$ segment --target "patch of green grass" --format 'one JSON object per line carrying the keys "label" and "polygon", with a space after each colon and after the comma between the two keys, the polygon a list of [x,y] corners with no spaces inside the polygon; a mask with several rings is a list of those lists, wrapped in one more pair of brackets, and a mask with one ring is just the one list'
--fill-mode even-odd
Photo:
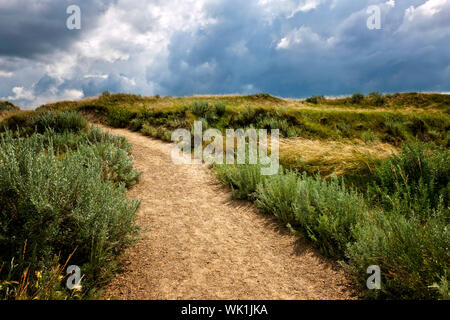
{"label": "patch of green grass", "polygon": [[377,140],[377,137],[375,133],[369,129],[369,130],[362,133],[362,138],[365,143],[369,144]]}

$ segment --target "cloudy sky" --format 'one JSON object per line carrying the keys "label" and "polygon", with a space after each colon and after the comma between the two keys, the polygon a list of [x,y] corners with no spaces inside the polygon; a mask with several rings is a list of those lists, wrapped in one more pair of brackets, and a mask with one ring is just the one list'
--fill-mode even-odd
{"label": "cloudy sky", "polygon": [[[97,95],[104,91],[179,96],[198,94],[218,94],[267,92],[282,97],[304,97],[317,94],[340,95],[356,92],[450,91],[450,0],[188,0],[0,0],[0,99],[7,99],[29,110],[46,102],[63,99],[77,99]],[[79,5],[81,12],[81,30],[69,30],[65,24],[70,15],[66,12],[68,5]],[[373,4],[380,9],[381,29],[368,29],[366,20],[373,21],[367,10]]]}

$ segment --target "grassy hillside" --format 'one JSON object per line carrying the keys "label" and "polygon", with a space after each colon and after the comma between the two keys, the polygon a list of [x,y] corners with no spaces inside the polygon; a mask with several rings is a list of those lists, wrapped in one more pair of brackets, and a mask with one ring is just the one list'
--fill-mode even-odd
{"label": "grassy hillside", "polygon": [[[105,93],[97,98],[91,98],[80,101],[65,101],[41,106],[37,111],[52,110],[73,109],[96,115],[96,119],[116,127],[126,127],[168,140],[172,131],[178,128],[191,128],[194,120],[202,120],[204,127],[213,127],[223,130],[227,128],[247,128],[251,126],[258,128],[280,129],[283,139],[280,152],[282,164],[286,167],[305,171],[310,174],[320,173],[324,178],[334,174],[345,175],[347,180],[359,186],[365,186],[366,176],[371,174],[376,163],[398,151],[405,141],[414,138],[446,147],[450,146],[450,118],[449,113],[450,95],[409,93],[384,96],[376,93],[366,96],[356,94],[351,97],[336,99],[326,99],[322,97],[313,97],[305,100],[283,99],[264,94],[245,96],[200,96],[176,98],[170,97],[144,97],[136,95]],[[20,116],[10,118],[11,123],[21,122]]]}
{"label": "grassy hillside", "polygon": [[21,109],[17,106],[8,101],[4,101],[0,100],[0,112],[3,111],[17,111]]}
{"label": "grassy hillside", "polygon": [[20,112],[20,108],[17,106],[8,101],[4,101],[0,100],[0,121],[18,112]]}
{"label": "grassy hillside", "polygon": [[[167,97],[143,97],[135,95],[105,93],[98,98],[60,102],[43,106],[31,114],[37,115],[50,111],[75,110],[91,119],[116,127],[128,128],[156,138],[170,141],[172,131],[178,128],[192,129],[194,120],[201,120],[204,128],[256,128],[279,129],[282,135],[280,146],[280,160],[283,166],[277,175],[261,177],[258,165],[219,165],[214,168],[219,180],[231,188],[235,198],[253,200],[262,211],[275,216],[294,232],[299,233],[316,245],[324,254],[339,260],[352,275],[366,297],[381,298],[449,299],[449,247],[450,239],[449,219],[450,173],[450,129],[450,95],[412,93],[385,95],[374,93],[367,96],[356,94],[349,98],[329,99],[319,96],[303,100],[283,99],[264,94],[245,96],[208,96],[177,98]],[[382,273],[382,289],[373,291],[366,289],[367,269],[371,264],[380,266]],[[35,127],[29,123],[29,114],[20,113],[8,117],[3,123],[3,130],[18,127]]]}

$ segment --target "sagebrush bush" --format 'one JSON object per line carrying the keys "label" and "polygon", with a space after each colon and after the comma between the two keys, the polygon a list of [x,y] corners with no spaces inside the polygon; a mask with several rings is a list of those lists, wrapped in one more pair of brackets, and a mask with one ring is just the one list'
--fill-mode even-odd
{"label": "sagebrush bush", "polygon": [[65,111],[61,113],[49,112],[41,113],[34,117],[30,118],[30,126],[37,129],[35,130],[40,133],[44,132],[47,128],[51,128],[57,132],[71,131],[76,133],[87,128],[88,122],[75,111]]}
{"label": "sagebrush bush", "polygon": [[217,103],[215,104],[215,108],[216,114],[220,117],[221,117],[225,114],[226,110],[226,105],[223,103]]}
{"label": "sagebrush bush", "polygon": [[[448,150],[434,149],[430,152],[430,146],[420,143],[405,145],[401,153],[382,162],[376,168],[376,182],[369,190],[367,199],[357,191],[346,186],[344,182],[335,177],[328,180],[287,171],[272,176],[262,177],[258,166],[250,165],[227,165],[215,166],[220,181],[231,187],[235,198],[254,200],[259,208],[302,232],[320,248],[323,253],[341,260],[349,271],[353,273],[362,292],[371,298],[394,298],[419,299],[444,298],[449,296],[448,286],[449,252],[450,235],[448,225],[450,214],[448,206]],[[382,271],[382,291],[366,291],[367,269],[370,265],[379,265]]]}
{"label": "sagebrush bush", "polygon": [[99,164],[101,168],[102,176],[103,180],[109,180],[118,183],[124,183],[127,188],[128,188],[134,185],[139,181],[140,173],[133,169],[133,160],[125,150],[118,148],[112,144],[108,143],[99,143],[92,145],[79,145],[78,151],[82,156],[82,158],[87,160],[82,162],[87,166],[93,165],[97,166]]}
{"label": "sagebrush bush", "polygon": [[369,187],[369,191],[374,200],[381,205],[386,210],[390,210],[394,209],[408,216],[421,216],[425,219],[432,214],[434,209],[441,205],[448,208],[449,193],[450,191],[449,179],[450,173],[450,152],[442,147],[438,148],[432,146],[428,144],[417,141],[404,144],[400,153],[389,158],[376,168],[375,175],[375,182]]}
{"label": "sagebrush bush", "polygon": [[299,224],[296,216],[298,203],[297,198],[300,186],[300,181],[295,173],[291,172],[287,172],[286,174],[281,174],[268,177],[265,179],[264,183],[258,183],[256,186],[256,193],[254,197],[256,200],[256,205],[265,212],[273,215],[284,222],[295,226]]}
{"label": "sagebrush bush", "polygon": [[240,199],[254,199],[257,186],[263,178],[261,175],[261,167],[258,165],[253,165],[239,164],[235,166],[231,166],[224,164],[215,166],[215,170],[218,178],[222,183],[230,187],[232,190],[233,197]]}
{"label": "sagebrush bush", "polygon": [[203,117],[204,118],[207,112],[211,110],[209,103],[205,102],[194,102],[189,108],[190,111],[195,115],[199,117]]}
{"label": "sagebrush bush", "polygon": [[354,93],[351,98],[351,103],[354,104],[360,104],[364,99],[365,98],[363,94],[359,93]]}
{"label": "sagebrush bush", "polygon": [[[100,143],[104,143],[109,144],[119,149],[123,150],[129,155],[131,151],[131,146],[125,138],[121,136],[115,136],[107,133],[101,130],[97,127],[92,127],[85,131],[76,133],[68,131],[65,131],[61,133],[57,133],[51,128],[46,129],[44,133],[42,133],[43,145],[42,147],[48,147],[51,142],[54,149],[59,152],[65,152],[67,149],[72,150],[76,150],[81,145],[90,145]],[[38,133],[34,133],[37,135],[42,135]]]}
{"label": "sagebrush bush", "polygon": [[313,104],[317,104],[325,100],[325,97],[322,95],[318,96],[313,96],[306,99],[306,102],[313,103]]}
{"label": "sagebrush bush", "polygon": [[[369,298],[420,299],[444,298],[449,296],[448,285],[447,287],[450,256],[448,248],[450,241],[450,231],[448,227],[448,208],[446,214],[444,208],[440,208],[433,217],[424,222],[414,217],[407,217],[400,212],[375,211],[371,214],[363,217],[355,229],[356,242],[350,243],[347,251],[348,267],[356,277],[357,282]],[[375,290],[366,290],[367,268],[371,265],[378,265],[381,269],[381,291]]]}
{"label": "sagebrush bush", "polygon": [[133,131],[140,131],[142,127],[143,123],[143,120],[140,118],[136,118],[132,120],[131,120],[128,125],[128,128]]}
{"label": "sagebrush bush", "polygon": [[91,127],[86,134],[81,136],[86,139],[90,143],[107,143],[111,144],[120,149],[124,150],[129,153],[131,152],[132,148],[131,144],[127,141],[125,137],[113,135],[106,132],[97,127]]}
{"label": "sagebrush bush", "polygon": [[[63,262],[75,251],[69,263],[80,266],[85,277],[84,283],[88,289],[110,278],[115,268],[115,257],[125,247],[132,244],[136,238],[138,228],[134,225],[135,215],[139,202],[132,200],[128,200],[125,186],[135,183],[139,174],[132,169],[132,160],[128,154],[129,146],[121,139],[101,132],[97,129],[81,132],[77,135],[72,132],[65,131],[59,135],[52,129],[46,129],[44,133],[23,136],[19,133],[6,132],[0,135],[0,260],[6,263],[0,273],[0,279],[19,279],[20,274],[15,274],[16,270],[28,270],[31,282],[36,281],[35,273],[41,270],[46,270],[52,263],[55,254],[59,255]],[[45,123],[53,122],[53,116],[43,117]],[[72,129],[71,122],[67,122]]]}
{"label": "sagebrush bush", "polygon": [[154,137],[152,138],[157,138],[158,136],[158,132],[157,128],[154,127],[147,124],[143,124],[143,126],[140,132],[147,136]]}
{"label": "sagebrush bush", "polygon": [[133,119],[134,114],[126,109],[122,108],[117,108],[109,110],[107,118],[107,124],[114,127],[119,128],[123,128],[127,127],[128,123]]}
{"label": "sagebrush bush", "polygon": [[51,111],[47,112],[42,112],[29,114],[23,114],[11,117],[2,124],[4,129],[19,130],[24,134],[43,133],[50,128],[58,133],[69,132],[77,133],[87,129],[88,125],[87,121],[75,111],[68,111],[56,112]]}
{"label": "sagebrush bush", "polygon": [[375,182],[369,186],[368,195],[375,209],[371,214],[363,217],[355,228],[355,242],[350,244],[347,253],[349,267],[356,275],[363,288],[365,284],[365,270],[370,265],[379,265],[382,271],[383,281],[381,292],[366,292],[369,296],[381,297],[415,299],[446,298],[449,294],[448,289],[449,251],[450,235],[448,225],[450,214],[448,203],[450,164],[448,150],[437,148],[421,142],[405,143],[400,153],[382,162],[375,170]]}
{"label": "sagebrush bush", "polygon": [[305,174],[299,176],[291,171],[284,174],[276,175],[267,178],[257,186],[256,199],[256,204],[267,213],[273,214],[282,220],[302,229],[305,233],[325,254],[339,258],[343,258],[347,244],[354,240],[352,230],[358,221],[368,210],[364,198],[355,191],[346,187],[344,183],[335,177],[328,181],[322,180],[320,176],[309,177]]}
{"label": "sagebrush bush", "polygon": [[381,106],[385,104],[386,102],[385,98],[381,93],[377,92],[371,92],[369,95],[369,97],[373,105],[377,106]]}

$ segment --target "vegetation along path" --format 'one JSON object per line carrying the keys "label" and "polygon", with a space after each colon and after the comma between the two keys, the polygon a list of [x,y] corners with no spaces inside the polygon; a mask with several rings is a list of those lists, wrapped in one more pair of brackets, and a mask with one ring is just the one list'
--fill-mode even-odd
{"label": "vegetation along path", "polygon": [[124,256],[124,270],[105,287],[104,298],[121,299],[354,299],[350,282],[336,263],[323,257],[303,239],[290,235],[288,230],[273,218],[258,212],[252,203],[231,200],[231,192],[216,183],[211,171],[204,165],[174,165],[170,156],[172,145],[123,129],[102,128],[114,134],[125,136],[132,145],[136,168],[143,172],[140,183],[130,190],[130,196],[142,200],[137,222],[146,231],[137,245],[127,250]]}

